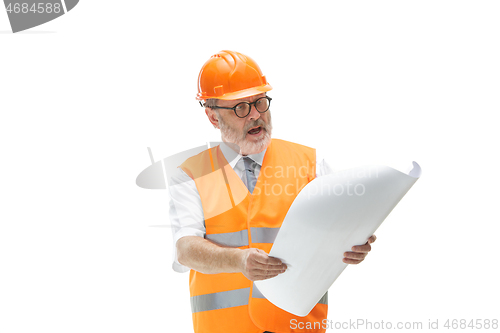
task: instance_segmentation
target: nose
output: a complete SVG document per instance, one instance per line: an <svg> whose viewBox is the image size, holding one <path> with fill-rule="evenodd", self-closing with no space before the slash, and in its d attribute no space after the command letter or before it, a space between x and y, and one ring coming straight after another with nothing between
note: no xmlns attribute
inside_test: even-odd
<svg viewBox="0 0 500 333"><path fill-rule="evenodd" d="M248 116L249 120L257 120L261 115L257 110L255 106L255 104L254 104L250 106L250 112Z"/></svg>

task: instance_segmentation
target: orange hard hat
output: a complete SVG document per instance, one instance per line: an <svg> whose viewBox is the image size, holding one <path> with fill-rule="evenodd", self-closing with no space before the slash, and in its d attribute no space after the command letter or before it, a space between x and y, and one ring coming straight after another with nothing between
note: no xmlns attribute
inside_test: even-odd
<svg viewBox="0 0 500 333"><path fill-rule="evenodd" d="M272 87L267 82L259 67L255 61L249 57L238 52L223 50L211 57L203 66L199 74L198 81L198 89L197 100L203 100L211 98L226 100L232 100L251 96L272 90Z"/></svg>

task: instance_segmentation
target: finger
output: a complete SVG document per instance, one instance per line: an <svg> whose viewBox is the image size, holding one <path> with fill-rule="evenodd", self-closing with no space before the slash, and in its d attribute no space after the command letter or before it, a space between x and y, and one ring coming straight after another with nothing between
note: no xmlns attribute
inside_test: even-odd
<svg viewBox="0 0 500 333"><path fill-rule="evenodd" d="M249 271L254 274L260 275L275 274L279 274L287 270L285 268L281 266L252 266L254 267L250 267Z"/></svg>
<svg viewBox="0 0 500 333"><path fill-rule="evenodd" d="M250 274L253 278L253 280L257 279L259 280L271 278L276 276L280 274L285 272L285 269L279 270L270 270L272 269L267 270L263 270L255 269L256 270L252 270L249 272Z"/></svg>
<svg viewBox="0 0 500 333"><path fill-rule="evenodd" d="M265 271L267 270L276 271L286 270L287 266L283 263L280 260L280 264L270 264L262 263L262 261L267 261L265 260L256 258L252 259L252 257L248 264L248 269L251 269Z"/></svg>
<svg viewBox="0 0 500 333"><path fill-rule="evenodd" d="M378 238L374 235L373 235L368 239L368 243L370 244L374 242L376 242L374 241Z"/></svg>
<svg viewBox="0 0 500 333"><path fill-rule="evenodd" d="M350 249L354 252L360 252L367 253L371 251L371 248L370 243L369 245L367 241L367 243L363 245L354 246Z"/></svg>
<svg viewBox="0 0 500 333"><path fill-rule="evenodd" d="M364 260L367 255L367 253L349 252L345 252L344 255L344 257L349 259Z"/></svg>
<svg viewBox="0 0 500 333"><path fill-rule="evenodd" d="M360 260L345 258L344 257L342 261L347 264L354 264L354 265L358 264L364 260Z"/></svg>
<svg viewBox="0 0 500 333"><path fill-rule="evenodd" d="M283 264L281 260L279 258L268 256L267 253L263 252L264 253L256 253L254 257L252 258L257 262L266 265L276 265L280 266Z"/></svg>

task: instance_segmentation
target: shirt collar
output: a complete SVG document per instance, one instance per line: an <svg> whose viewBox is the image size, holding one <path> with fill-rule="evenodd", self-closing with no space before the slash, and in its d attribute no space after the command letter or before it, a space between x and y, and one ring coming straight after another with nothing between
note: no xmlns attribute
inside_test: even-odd
<svg viewBox="0 0 500 333"><path fill-rule="evenodd" d="M220 145L220 148L225 158L233 169L238 161L243 157L241 154L237 153L226 144L227 143L222 142ZM250 158L261 166L262 166L264 156L267 150L267 148L260 153L248 155L246 156Z"/></svg>

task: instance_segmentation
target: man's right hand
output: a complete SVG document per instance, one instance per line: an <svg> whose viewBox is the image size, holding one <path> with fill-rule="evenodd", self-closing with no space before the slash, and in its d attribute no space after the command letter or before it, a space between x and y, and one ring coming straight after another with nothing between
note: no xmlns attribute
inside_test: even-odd
<svg viewBox="0 0 500 333"><path fill-rule="evenodd" d="M243 250L242 267L241 271L245 277L252 281L263 280L271 278L276 276L286 271L287 266L280 259L273 257L269 256L265 251L258 249L254 248L251 248Z"/></svg>

